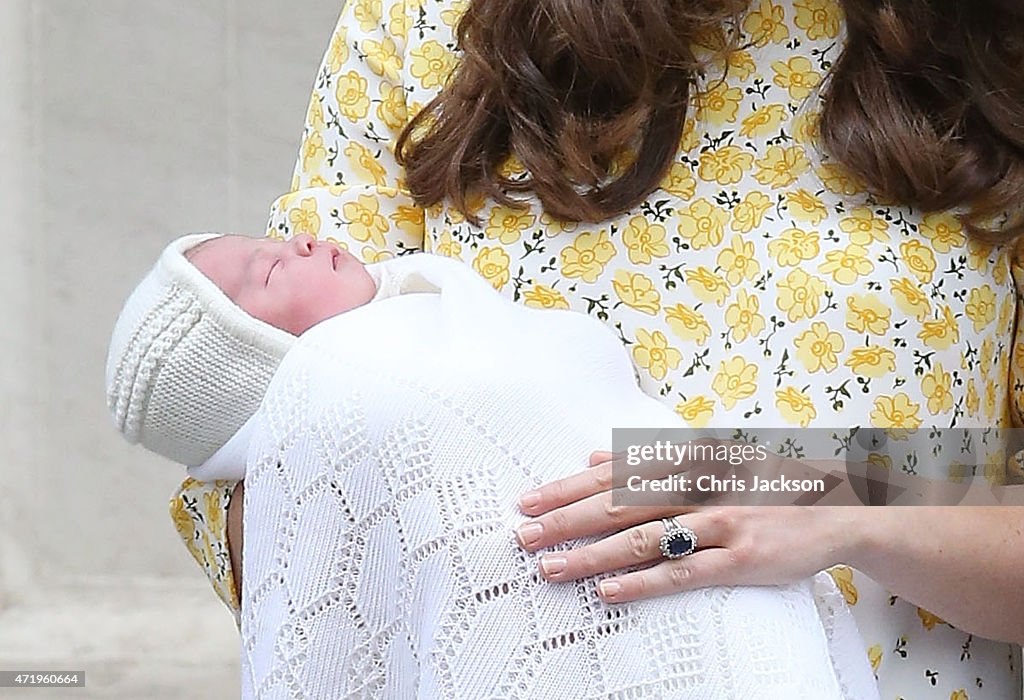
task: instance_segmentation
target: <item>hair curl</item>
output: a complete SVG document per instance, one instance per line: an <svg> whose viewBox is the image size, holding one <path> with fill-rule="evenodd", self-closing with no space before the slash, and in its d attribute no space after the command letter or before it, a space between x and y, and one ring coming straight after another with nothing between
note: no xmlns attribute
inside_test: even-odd
<svg viewBox="0 0 1024 700"><path fill-rule="evenodd" d="M522 205L515 193L533 191L547 213L564 220L600 222L634 207L659 186L675 156L693 89L710 61L721 61L737 48L736 31L750 0L472 0L456 31L463 58L447 87L411 120L399 139L396 150L415 201L428 206L447 199L474 222L468 199L478 193L514 207ZM839 0L846 15L847 41L823 89L820 128L823 149L881 196L931 212L959 207L968 232L993 243L1024 233L1024 43L1024 3L1007 0ZM518 178L502 173L501 166L511 154L518 158L528 175ZM614 158L629 150L637 156L620 172L613 171ZM693 47L713 47L698 56Z"/></svg>

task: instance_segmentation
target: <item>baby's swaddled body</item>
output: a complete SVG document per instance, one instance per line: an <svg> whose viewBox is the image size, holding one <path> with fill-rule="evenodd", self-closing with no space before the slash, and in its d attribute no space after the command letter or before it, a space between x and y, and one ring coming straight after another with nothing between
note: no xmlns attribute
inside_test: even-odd
<svg viewBox="0 0 1024 700"><path fill-rule="evenodd" d="M435 259L397 262L392 271L430 294L406 294L350 311L307 332L285 358L255 419L247 466L242 617L244 691L258 697L344 697L433 698L813 698L817 700L875 697L872 677L851 618L821 578L783 587L721 587L609 606L596 597L596 579L551 584L538 577L537 556L517 548L512 533L525 519L516 507L519 493L580 470L593 450L610 448L612 427L682 427L676 414L637 389L632 366L618 339L598 322L572 312L531 310L505 301L459 263Z"/></svg>

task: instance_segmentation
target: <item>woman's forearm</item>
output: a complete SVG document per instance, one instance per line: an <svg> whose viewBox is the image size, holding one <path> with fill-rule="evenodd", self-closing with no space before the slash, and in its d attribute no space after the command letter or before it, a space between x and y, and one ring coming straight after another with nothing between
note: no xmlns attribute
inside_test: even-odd
<svg viewBox="0 0 1024 700"><path fill-rule="evenodd" d="M1024 639L1024 507L913 507L861 508L855 517L860 529L848 554L848 563L877 581L895 594L937 615L957 627L983 637L1021 643Z"/></svg>

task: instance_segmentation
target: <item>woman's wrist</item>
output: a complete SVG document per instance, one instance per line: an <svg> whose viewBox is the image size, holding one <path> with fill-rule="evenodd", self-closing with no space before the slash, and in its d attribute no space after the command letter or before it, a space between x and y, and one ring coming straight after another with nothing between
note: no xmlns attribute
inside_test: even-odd
<svg viewBox="0 0 1024 700"><path fill-rule="evenodd" d="M867 573L876 567L877 563L886 557L892 541L892 533L899 531L890 523L894 508L862 506L836 506L831 508L833 515L831 519L833 528L832 540L835 544L834 557L837 563L842 563Z"/></svg>

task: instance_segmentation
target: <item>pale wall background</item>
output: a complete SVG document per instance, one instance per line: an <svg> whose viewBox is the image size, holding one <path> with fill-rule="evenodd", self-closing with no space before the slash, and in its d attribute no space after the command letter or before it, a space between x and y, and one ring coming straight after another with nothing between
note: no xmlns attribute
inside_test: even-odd
<svg viewBox="0 0 1024 700"><path fill-rule="evenodd" d="M237 638L233 623L172 531L165 504L184 471L120 441L105 410L103 380L107 340L121 303L169 239L195 230L263 231L270 202L288 187L314 74L341 6L341 0L0 0L0 208L2 245L0 279L0 441L5 447L0 469L0 670L55 667L87 671L88 688L73 697L237 697Z"/></svg>

